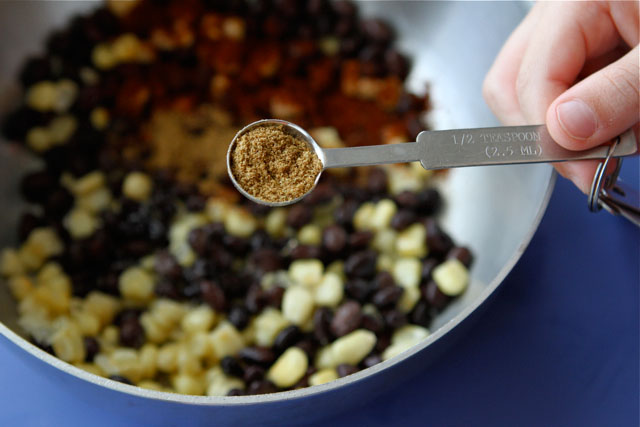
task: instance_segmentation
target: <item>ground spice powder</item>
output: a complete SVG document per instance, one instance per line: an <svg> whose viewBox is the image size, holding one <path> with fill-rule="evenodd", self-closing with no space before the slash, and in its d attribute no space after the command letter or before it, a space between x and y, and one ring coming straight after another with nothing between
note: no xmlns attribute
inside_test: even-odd
<svg viewBox="0 0 640 427"><path fill-rule="evenodd" d="M299 198L312 189L318 175L322 170L322 163L309 144L299 137L289 133L283 125L263 125L255 128L241 135L236 141L231 153L231 171L237 183L249 194L261 200L269 202L285 202Z"/></svg>

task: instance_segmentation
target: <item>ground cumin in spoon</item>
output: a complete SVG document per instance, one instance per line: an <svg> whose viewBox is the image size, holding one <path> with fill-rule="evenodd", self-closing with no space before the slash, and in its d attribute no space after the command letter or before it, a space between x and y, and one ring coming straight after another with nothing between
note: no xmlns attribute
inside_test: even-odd
<svg viewBox="0 0 640 427"><path fill-rule="evenodd" d="M288 133L284 125L265 125L254 128L243 134L237 139L230 155L230 165L233 176L241 188L254 197L269 202L285 202L299 198L313 188L317 176L322 170L321 160L305 140Z"/></svg>

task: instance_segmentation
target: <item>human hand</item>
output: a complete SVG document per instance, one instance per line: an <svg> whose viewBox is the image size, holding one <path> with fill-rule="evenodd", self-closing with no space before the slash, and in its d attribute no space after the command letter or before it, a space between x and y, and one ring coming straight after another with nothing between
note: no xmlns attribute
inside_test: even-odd
<svg viewBox="0 0 640 427"><path fill-rule="evenodd" d="M506 42L485 79L483 93L486 101L498 118L506 125L516 125L545 123L553 139L563 147L573 150L584 150L605 143L633 126L638 140L640 83L639 70L639 2L541 2L536 4ZM582 161L554 164L559 173L572 181L585 193L589 191L598 161Z"/></svg>

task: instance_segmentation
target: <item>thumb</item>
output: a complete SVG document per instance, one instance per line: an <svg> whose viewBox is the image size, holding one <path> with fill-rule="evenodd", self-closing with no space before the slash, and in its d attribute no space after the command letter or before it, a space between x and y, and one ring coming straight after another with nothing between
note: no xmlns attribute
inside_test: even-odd
<svg viewBox="0 0 640 427"><path fill-rule="evenodd" d="M574 85L557 98L549 107L546 114L546 124L553 139L564 148L575 150L584 150L601 144L610 140L630 128L639 121L639 98L640 94L639 59L639 50L637 46L623 57Z"/></svg>

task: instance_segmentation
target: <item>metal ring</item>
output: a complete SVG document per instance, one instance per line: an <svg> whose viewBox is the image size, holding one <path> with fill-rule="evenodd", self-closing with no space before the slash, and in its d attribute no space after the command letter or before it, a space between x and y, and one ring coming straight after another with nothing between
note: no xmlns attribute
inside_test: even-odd
<svg viewBox="0 0 640 427"><path fill-rule="evenodd" d="M607 155L604 161L599 164L595 173L588 199L588 207L591 212L599 212L602 208L600 201L600 196L602 189L611 187L617 179L621 166L622 161L619 161L614 172L610 175L605 177L606 170L616 148L620 141L620 136L618 136L614 142L609 148Z"/></svg>

